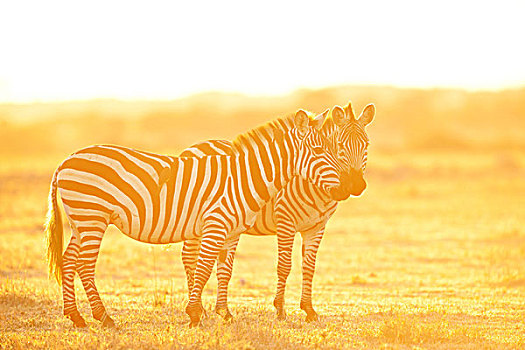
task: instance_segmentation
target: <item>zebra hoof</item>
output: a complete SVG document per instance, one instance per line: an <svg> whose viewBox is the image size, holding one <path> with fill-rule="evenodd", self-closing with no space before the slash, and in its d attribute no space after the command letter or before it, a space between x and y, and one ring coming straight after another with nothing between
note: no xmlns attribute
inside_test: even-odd
<svg viewBox="0 0 525 350"><path fill-rule="evenodd" d="M75 328L81 328L79 329L86 328L87 328L87 326L86 322L83 317L82 317L78 311L75 312L71 314L65 315L68 318L72 321Z"/></svg>
<svg viewBox="0 0 525 350"><path fill-rule="evenodd" d="M188 327L191 328L195 328L200 325L200 321L196 321L196 322L192 320L190 320L189 324L188 322Z"/></svg>
<svg viewBox="0 0 525 350"><path fill-rule="evenodd" d="M233 320L233 316L227 307L225 308L216 308L216 313L221 316L224 320L225 321L231 321Z"/></svg>
<svg viewBox="0 0 525 350"><path fill-rule="evenodd" d="M82 329L86 329L88 328L86 323L85 320L81 320L79 321L74 321L73 324L75 328Z"/></svg>
<svg viewBox="0 0 525 350"><path fill-rule="evenodd" d="M114 322L106 313L105 316L102 321L102 327L105 328L111 329L115 329L117 328Z"/></svg>
<svg viewBox="0 0 525 350"><path fill-rule="evenodd" d="M285 320L286 318L286 314L284 310L284 301L281 299L275 298L273 303L277 313L277 319L280 320Z"/></svg>
<svg viewBox="0 0 525 350"><path fill-rule="evenodd" d="M314 322L319 320L319 316L318 315L315 311L311 310L310 312L307 312L307 315L305 321L308 322Z"/></svg>
<svg viewBox="0 0 525 350"><path fill-rule="evenodd" d="M305 320L307 321L305 322L310 322L317 321L319 318L318 314L317 314L313 308L311 301L307 302L302 302L301 300L300 307L301 309L306 312L307 315Z"/></svg>
<svg viewBox="0 0 525 350"><path fill-rule="evenodd" d="M228 311L223 317L224 320L228 322L232 322L233 320L233 316L229 311L228 309Z"/></svg>
<svg viewBox="0 0 525 350"><path fill-rule="evenodd" d="M194 306L188 305L185 310L185 311L188 315L190 318L190 322L189 324L190 328L197 327L200 323L201 317L204 311L204 310L201 304Z"/></svg>
<svg viewBox="0 0 525 350"><path fill-rule="evenodd" d="M284 310L285 309L277 309L277 319L280 320L286 320L286 314Z"/></svg>

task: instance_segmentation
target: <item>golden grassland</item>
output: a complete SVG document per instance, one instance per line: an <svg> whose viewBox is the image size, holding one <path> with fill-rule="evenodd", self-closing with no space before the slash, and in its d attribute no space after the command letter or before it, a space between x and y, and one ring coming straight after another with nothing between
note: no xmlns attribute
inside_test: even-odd
<svg viewBox="0 0 525 350"><path fill-rule="evenodd" d="M325 348L462 349L519 349L525 347L525 145L523 137L525 121L524 91L492 93L468 93L460 91L417 91L382 88L362 91L343 88L313 92L303 91L287 97L262 99L215 95L198 98L169 103L101 101L64 105L0 106L3 127L0 131L0 348L151 348L296 349ZM54 167L71 152L90 143L119 143L152 151L176 153L189 144L207 138L226 138L300 106L319 111L336 103L344 105L351 96L358 110L368 102L376 102L378 113L369 131L371 142L367 178L369 186L363 196L343 202L329 224L319 252L314 285L314 305L322 319L308 324L299 306L301 282L300 237L296 242L286 297L287 320L277 321L272 304L276 281L276 238L241 237L230 287L230 308L235 318L228 324L213 313L216 289L215 275L210 280L202 298L208 314L199 328L189 330L184 310L187 294L180 254L181 245L155 246L135 242L111 227L103 240L97 267L97 286L109 312L118 325L118 330L105 330L91 317L88 303L78 279L76 285L80 311L87 319L90 330L77 330L61 315L61 291L47 276L44 255L43 223L49 184ZM435 105L437 100L448 101L449 105ZM78 116L67 115L75 106ZM213 118L213 105L220 107ZM32 115L42 110L41 119Z"/></svg>

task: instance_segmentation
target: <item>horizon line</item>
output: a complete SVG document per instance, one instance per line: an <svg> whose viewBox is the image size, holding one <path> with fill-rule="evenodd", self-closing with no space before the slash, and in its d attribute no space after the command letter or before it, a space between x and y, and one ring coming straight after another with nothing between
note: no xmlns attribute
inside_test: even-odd
<svg viewBox="0 0 525 350"><path fill-rule="evenodd" d="M499 87L469 87L445 85L431 85L427 86L384 84L375 84L357 83L355 84L337 84L315 87L300 87L284 92L278 93L252 93L244 91L229 89L209 89L175 95L171 97L159 95L157 96L141 96L129 97L114 95L96 95L84 97L72 98L45 98L23 99L2 99L0 96L0 105L20 105L43 104L76 103L100 101L139 102L167 102L188 99L204 95L219 94L252 98L273 98L290 96L305 91L320 91L333 89L354 88L373 88L384 89L432 91L430 90L453 91L472 93L487 92L496 93L500 92L525 89L525 83L517 84L511 84Z"/></svg>

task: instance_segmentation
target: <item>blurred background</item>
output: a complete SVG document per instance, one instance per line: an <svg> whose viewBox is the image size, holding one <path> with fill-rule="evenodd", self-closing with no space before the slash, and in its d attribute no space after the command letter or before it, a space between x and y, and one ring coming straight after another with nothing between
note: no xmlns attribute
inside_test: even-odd
<svg viewBox="0 0 525 350"><path fill-rule="evenodd" d="M65 1L21 2L0 4L1 59L0 65L0 171L42 167L46 171L74 150L95 143L116 143L155 152L176 154L185 147L207 138L232 138L237 134L266 121L305 108L316 112L352 101L358 110L371 101L377 105L377 119L369 129L372 142L370 172L381 167L373 162L380 159L388 163L400 163L395 158L405 153L468 153L491 156L484 162L499 169L516 169L523 165L525 110L525 50L521 44L524 25L520 17L525 9L521 1L503 1L495 5L451 1L423 4L413 1L390 2L374 1L364 3L331 2L318 6L296 1L249 4L241 1L176 3L156 1L147 4L120 2L94 2L78 5Z"/></svg>

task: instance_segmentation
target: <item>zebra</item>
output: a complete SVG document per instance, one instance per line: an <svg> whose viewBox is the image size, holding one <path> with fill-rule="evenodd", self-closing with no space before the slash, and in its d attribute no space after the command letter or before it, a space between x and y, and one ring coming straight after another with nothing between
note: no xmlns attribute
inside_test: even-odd
<svg viewBox="0 0 525 350"><path fill-rule="evenodd" d="M77 151L64 160L53 174L48 201L48 212L45 228L47 236L47 254L49 271L62 286L64 315L77 327L86 327L86 322L77 309L74 288L74 275L78 273L90 303L93 317L107 327L114 327L115 323L104 307L95 284L95 267L102 238L108 225L113 224L124 234L138 241L155 244L173 243L198 237L202 242L195 270L195 282L185 311L190 316L190 327L199 324L203 310L201 300L202 289L208 280L218 254L227 236L241 232L252 226L257 212L271 198L294 176L298 174L311 180L326 191L336 193L340 186L339 174L343 171L334 155L326 151L328 142L319 131L329 110L316 118L305 110L300 110L294 115L280 118L239 135L232 144L235 154L185 158L156 154L114 145L94 145ZM71 229L71 240L63 254L63 226L57 198L59 192Z"/></svg>
<svg viewBox="0 0 525 350"><path fill-rule="evenodd" d="M295 232L301 232L303 243L302 248L303 264L302 268L303 280L300 308L306 312L306 321L313 321L319 318L312 304L312 285L317 252L324 233L326 223L336 210L337 202L327 193L307 179L295 176L272 200L262 207L253 226L243 233L260 236L278 235L278 265L277 269L278 281L274 304L279 319L284 319L286 315L284 308L284 294L286 283L291 267L291 255ZM337 155L347 167L347 189L339 200L346 199L349 195L358 196L366 189L365 172L369 142L365 127L372 122L375 115L375 106L371 103L364 108L359 118L356 118L350 101L344 108L337 106L333 108L331 118L327 118L322 130L331 145L337 149ZM227 306L227 295L228 285L231 278L234 258L240 235L233 235L228 237L225 244L218 257L217 269L218 287L216 307L215 311L228 321L233 317ZM227 140L210 140L192 146L180 154L186 157L200 157L211 154L231 154L233 145ZM193 285L193 273L200 244L199 239L185 240L182 252L182 259L186 273L189 292Z"/></svg>

